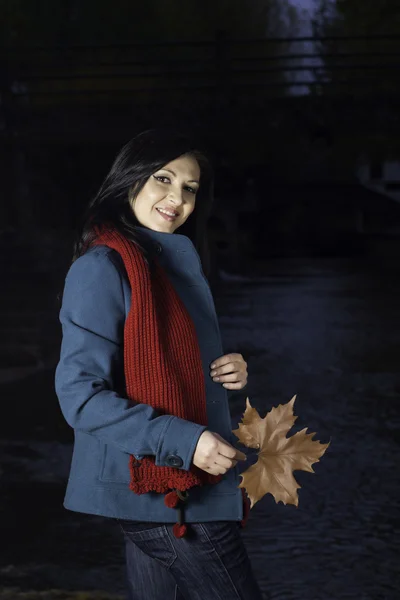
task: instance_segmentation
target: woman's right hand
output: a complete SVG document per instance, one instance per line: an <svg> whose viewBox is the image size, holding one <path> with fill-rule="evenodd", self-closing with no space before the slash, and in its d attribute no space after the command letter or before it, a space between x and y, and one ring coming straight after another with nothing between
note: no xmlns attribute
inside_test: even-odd
<svg viewBox="0 0 400 600"><path fill-rule="evenodd" d="M193 458L192 463L202 470L213 475L225 474L231 468L235 466L239 460L247 460L246 455L242 452L233 447L230 443L225 440L217 433L205 430L199 438Z"/></svg>

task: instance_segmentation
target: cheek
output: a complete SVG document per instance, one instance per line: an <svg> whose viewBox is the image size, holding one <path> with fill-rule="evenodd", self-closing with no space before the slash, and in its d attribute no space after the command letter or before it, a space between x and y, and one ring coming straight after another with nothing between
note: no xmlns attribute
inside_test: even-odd
<svg viewBox="0 0 400 600"><path fill-rule="evenodd" d="M155 203L159 201L161 194L160 189L155 187L151 185L148 185L143 188L137 200L140 206L150 206Z"/></svg>

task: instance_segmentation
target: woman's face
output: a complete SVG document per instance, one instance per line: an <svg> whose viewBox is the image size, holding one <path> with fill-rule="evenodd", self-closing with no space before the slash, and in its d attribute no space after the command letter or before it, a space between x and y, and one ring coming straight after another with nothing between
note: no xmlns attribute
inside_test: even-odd
<svg viewBox="0 0 400 600"><path fill-rule="evenodd" d="M199 187L200 175L200 168L196 159L187 155L183 155L168 163L150 176L142 190L134 200L130 199L130 204L135 215L141 225L153 230L161 232L172 233L185 222L193 211L195 206L196 193ZM160 213L159 208L177 214L173 219L169 219L167 215Z"/></svg>

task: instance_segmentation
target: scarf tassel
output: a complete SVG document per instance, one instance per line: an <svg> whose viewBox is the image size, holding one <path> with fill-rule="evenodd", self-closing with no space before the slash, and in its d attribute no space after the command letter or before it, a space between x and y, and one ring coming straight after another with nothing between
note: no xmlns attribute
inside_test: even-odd
<svg viewBox="0 0 400 600"><path fill-rule="evenodd" d="M181 491L177 489L167 493L164 498L164 503L170 508L177 508L178 512L178 522L174 524L173 528L173 532L176 538L180 538L184 537L187 532L187 526L184 522L184 511L183 504L187 499L189 495L187 491L182 493Z"/></svg>
<svg viewBox="0 0 400 600"><path fill-rule="evenodd" d="M164 498L165 505L171 508L177 508L178 512L178 522L173 525L173 532L176 538L181 538L185 536L187 532L187 526L184 522L184 503L187 499L189 495L187 491L183 493L176 489L166 494ZM246 526L250 511L250 501L242 487L243 509L243 518L240 523L242 529Z"/></svg>

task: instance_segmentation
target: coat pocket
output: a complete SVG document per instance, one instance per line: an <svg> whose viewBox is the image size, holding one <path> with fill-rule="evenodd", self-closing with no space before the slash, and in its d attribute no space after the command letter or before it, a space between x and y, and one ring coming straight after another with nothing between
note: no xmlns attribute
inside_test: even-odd
<svg viewBox="0 0 400 600"><path fill-rule="evenodd" d="M100 467L99 477L100 481L116 483L130 483L129 458L130 455L120 450L113 444L103 444L103 452Z"/></svg>

